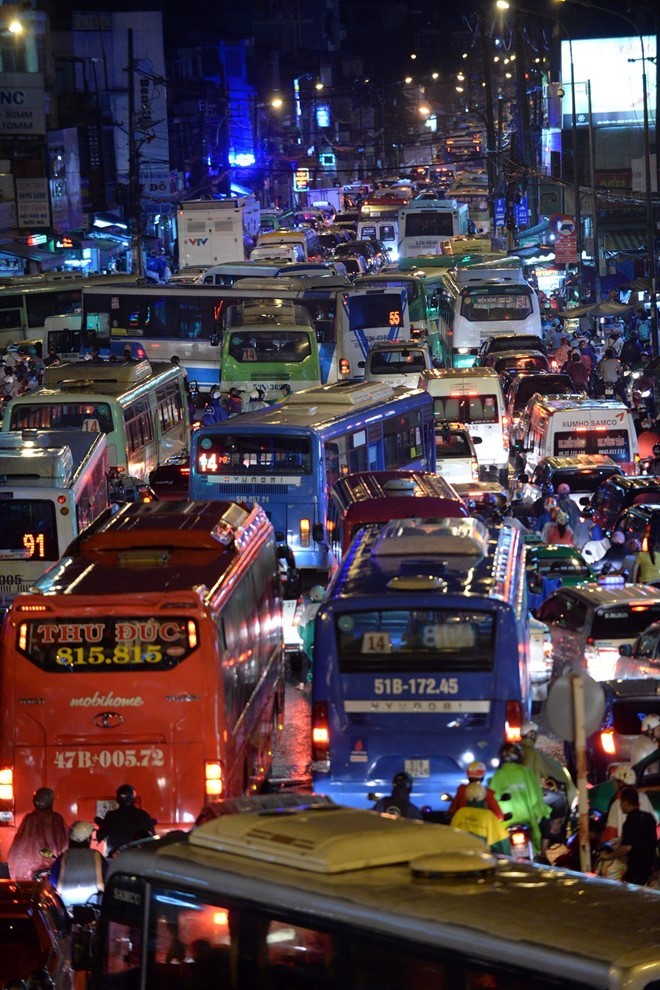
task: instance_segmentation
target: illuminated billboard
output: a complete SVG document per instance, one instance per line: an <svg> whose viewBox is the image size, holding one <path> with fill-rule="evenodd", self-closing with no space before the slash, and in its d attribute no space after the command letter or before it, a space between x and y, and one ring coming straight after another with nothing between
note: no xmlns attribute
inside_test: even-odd
<svg viewBox="0 0 660 990"><path fill-rule="evenodd" d="M589 126L588 96L586 82L590 81L593 124L597 126L629 125L643 127L643 65L646 69L648 112L650 124L656 119L656 69L653 60L656 55L656 36L645 35L643 39L645 60L642 62L642 45L639 37L573 40L572 44L577 126ZM571 42L561 41L561 80L565 93L562 103L562 126L569 129L572 125L571 72Z"/></svg>

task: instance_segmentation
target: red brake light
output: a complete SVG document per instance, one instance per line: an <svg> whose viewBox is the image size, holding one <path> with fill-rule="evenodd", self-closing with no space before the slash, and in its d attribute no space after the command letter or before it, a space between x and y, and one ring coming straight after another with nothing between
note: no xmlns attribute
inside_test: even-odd
<svg viewBox="0 0 660 990"><path fill-rule="evenodd" d="M613 730L611 728L602 731L600 734L600 740L602 749L604 753L610 756L614 756L616 753L616 749Z"/></svg>
<svg viewBox="0 0 660 990"><path fill-rule="evenodd" d="M520 742L521 738L521 730L523 718L522 715L522 707L520 701L511 700L507 700L506 705L505 737L507 742L514 743Z"/></svg>
<svg viewBox="0 0 660 990"><path fill-rule="evenodd" d="M328 707L326 702L314 702L312 709L312 760L316 762L325 761L329 760L329 730Z"/></svg>

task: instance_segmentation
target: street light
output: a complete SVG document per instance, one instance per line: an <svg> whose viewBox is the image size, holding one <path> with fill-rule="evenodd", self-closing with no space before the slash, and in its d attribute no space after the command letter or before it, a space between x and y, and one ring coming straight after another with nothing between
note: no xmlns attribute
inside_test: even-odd
<svg viewBox="0 0 660 990"><path fill-rule="evenodd" d="M655 57L647 57L645 53L644 39L632 18L618 10L611 10L586 0L555 0L555 2L568 2L578 6L616 16L622 19L633 28L634 34L640 42L641 59L629 59L630 62L641 61L642 65L643 115L644 154L645 174L645 209L646 245L649 267L649 296L651 312L651 335L654 353L657 354L659 342L657 334L658 326L655 284L656 267L653 222L653 205L651 183L651 159L647 85L645 60L655 61Z"/></svg>

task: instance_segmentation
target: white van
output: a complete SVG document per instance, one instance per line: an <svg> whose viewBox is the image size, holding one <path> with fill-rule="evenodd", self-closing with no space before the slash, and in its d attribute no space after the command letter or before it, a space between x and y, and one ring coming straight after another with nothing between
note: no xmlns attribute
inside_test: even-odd
<svg viewBox="0 0 660 990"><path fill-rule="evenodd" d="M256 248L271 247L275 245L300 245L304 253L303 261L323 261L324 253L316 231L308 227L296 230L278 230L259 234Z"/></svg>
<svg viewBox="0 0 660 990"><path fill-rule="evenodd" d="M405 386L411 388L418 388L420 375L424 370L433 370L433 362L430 348L427 343L397 340L398 341L377 341L371 344L365 361L358 362L358 367L364 367L364 376L366 381L382 381L393 386Z"/></svg>
<svg viewBox="0 0 660 990"><path fill-rule="evenodd" d="M268 261L275 261L283 264L290 263L300 263L306 261L304 248L302 244L296 243L279 244L257 245L252 251L250 257L250 261L254 263Z"/></svg>
<svg viewBox="0 0 660 990"><path fill-rule="evenodd" d="M472 437L479 437L481 441L476 450L482 479L494 474L500 483L506 485L508 481L509 438L502 387L498 374L492 368L470 367L466 368L438 369L424 371L420 377L419 387L427 389L433 397L436 426L444 422L461 422L467 425Z"/></svg>
<svg viewBox="0 0 660 990"><path fill-rule="evenodd" d="M518 468L530 476L543 458L554 456L572 457L584 454L608 455L626 474L636 474L639 460L637 437L631 412L623 403L613 400L579 399L575 397L544 399L540 397L528 406L528 416L521 420L522 432L515 444Z"/></svg>
<svg viewBox="0 0 660 990"><path fill-rule="evenodd" d="M366 220L359 220L357 227L357 240L378 240L388 249L391 262L398 259L398 223L396 218L374 218Z"/></svg>

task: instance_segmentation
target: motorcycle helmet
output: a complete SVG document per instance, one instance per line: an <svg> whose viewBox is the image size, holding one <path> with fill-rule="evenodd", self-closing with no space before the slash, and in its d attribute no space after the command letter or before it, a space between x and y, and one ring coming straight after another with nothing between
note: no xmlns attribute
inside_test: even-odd
<svg viewBox="0 0 660 990"><path fill-rule="evenodd" d="M135 790L131 785L125 784L119 787L116 792L116 800L120 806L126 806L133 805L135 800Z"/></svg>
<svg viewBox="0 0 660 990"><path fill-rule="evenodd" d="M535 739L539 731L539 727L537 723L532 720L524 722L521 728L521 738L532 737Z"/></svg>
<svg viewBox="0 0 660 990"><path fill-rule="evenodd" d="M54 799L54 792L51 788L45 787L41 787L36 790L33 797L33 804L36 810L49 810L53 807Z"/></svg>
<svg viewBox="0 0 660 990"><path fill-rule="evenodd" d="M636 776L634 771L630 765L624 764L619 764L614 770L612 774L612 778L614 781L619 782L624 786L635 786L636 782Z"/></svg>
<svg viewBox="0 0 660 990"><path fill-rule="evenodd" d="M318 585L311 588L309 594L311 601L316 603L321 602L325 594L325 590L322 586Z"/></svg>
<svg viewBox="0 0 660 990"><path fill-rule="evenodd" d="M500 761L503 763L523 763L523 756L521 747L516 743L504 743L500 749Z"/></svg>
<svg viewBox="0 0 660 990"><path fill-rule="evenodd" d="M399 772L393 777L392 784L393 789L398 790L405 790L408 794L412 791L413 785L413 778L408 772Z"/></svg>
<svg viewBox="0 0 660 990"><path fill-rule="evenodd" d="M555 520L556 524L562 526L567 526L569 519L567 513L560 510L557 514Z"/></svg>
<svg viewBox="0 0 660 990"><path fill-rule="evenodd" d="M558 487L557 494L561 496L568 495L570 494L570 486L566 483L561 483Z"/></svg>
<svg viewBox="0 0 660 990"><path fill-rule="evenodd" d="M467 776L470 781L481 781L485 776L487 767L482 761L473 761L467 766L466 770Z"/></svg>
<svg viewBox="0 0 660 990"><path fill-rule="evenodd" d="M646 734L653 734L654 730L660 725L660 716L654 713L652 713L645 716L642 720L640 728L640 732Z"/></svg>
<svg viewBox="0 0 660 990"><path fill-rule="evenodd" d="M603 531L599 524L594 524L592 527L590 536L592 541L601 541L603 538Z"/></svg>
<svg viewBox="0 0 660 990"><path fill-rule="evenodd" d="M79 820L74 822L71 826L69 833L69 837L71 841L82 843L91 840L94 830L94 826L88 822Z"/></svg>
<svg viewBox="0 0 660 990"><path fill-rule="evenodd" d="M544 508L547 512L552 508L557 508L557 500L553 497L547 497L544 502Z"/></svg>
<svg viewBox="0 0 660 990"><path fill-rule="evenodd" d="M655 457L660 457L660 443L655 443L652 448L652 452Z"/></svg>

